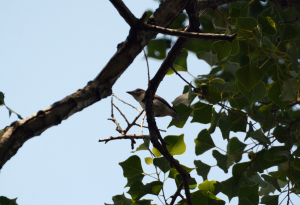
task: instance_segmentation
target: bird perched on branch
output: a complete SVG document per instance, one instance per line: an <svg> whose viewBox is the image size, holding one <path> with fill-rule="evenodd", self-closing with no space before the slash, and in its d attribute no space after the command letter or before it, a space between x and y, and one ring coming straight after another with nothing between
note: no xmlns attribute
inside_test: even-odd
<svg viewBox="0 0 300 205"><path fill-rule="evenodd" d="M154 97L153 104L154 116L157 117L171 116L179 122L180 120L179 115L168 103L168 102L159 96L155 95ZM140 103L141 107L145 110L145 102L143 102L144 96L145 98L146 91L138 88L139 89L137 89L133 91L129 91L126 93L129 93L131 95Z"/></svg>

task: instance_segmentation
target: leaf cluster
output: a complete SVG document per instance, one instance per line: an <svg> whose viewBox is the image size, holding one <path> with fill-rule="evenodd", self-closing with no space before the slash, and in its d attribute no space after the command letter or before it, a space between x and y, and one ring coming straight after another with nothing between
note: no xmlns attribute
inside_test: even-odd
<svg viewBox="0 0 300 205"><path fill-rule="evenodd" d="M238 34L233 42L191 39L174 62L173 66L176 71L188 71L187 62L188 53L195 53L198 59L204 61L211 67L211 71L206 74L200 73L194 81L194 86L185 86L182 94L174 102L174 109L180 114L180 122L173 120L168 125L182 128L191 117L191 123L210 124L209 129L203 129L195 138L195 155L199 156L211 149L217 164L207 164L199 160L194 160L195 168L189 168L182 165L187 172L196 169L197 175L201 176L204 182L197 183L196 178L191 178L189 182L189 189L194 190L191 195L193 204L226 204L223 200L219 199L216 195L221 192L230 200L234 197L238 197L240 204L279 204L279 196L283 198L292 194L298 195L300 191L300 157L299 139L300 113L299 109L300 99L300 70L299 66L300 50L300 10L296 8L279 8L268 1L264 3L258 1L238 1L213 9L208 10L200 17L201 29L204 33L230 34ZM152 164L156 167L158 176L152 183L142 184L143 177L149 175L143 172L140 159L136 154L120 164L128 181L126 185L132 198L126 199L128 204L150 204L151 200L140 200L143 196L152 195L167 197L163 194L164 180L159 179L159 173L163 173L168 179L174 180L178 188L182 180L181 176L157 150L153 148L154 158L150 157L144 159L148 165ZM165 58L167 49L173 44L167 37L153 40L147 46L148 56L160 60ZM183 134L178 136L166 136L164 140L171 155L183 154L186 148ZM208 180L208 175L211 169L217 167L226 173L232 167L232 175L223 181ZM220 130L224 141L227 145L227 150L223 151L217 148L212 137L217 127ZM182 28L188 17L184 13L170 26L175 29ZM239 138L232 136L232 132L240 132L244 134L244 143ZM114 200L114 204L123 203L125 195L118 195L118 200ZM144 143L136 150L145 150L148 145ZM242 160L243 155L248 155L249 160ZM177 204L186 204L185 198ZM175 74L171 68L167 74ZM284 200L290 200L289 196Z"/></svg>

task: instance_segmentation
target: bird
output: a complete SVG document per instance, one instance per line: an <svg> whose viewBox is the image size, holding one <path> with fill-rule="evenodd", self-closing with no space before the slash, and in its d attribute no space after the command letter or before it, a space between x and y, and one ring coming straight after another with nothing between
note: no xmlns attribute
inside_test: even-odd
<svg viewBox="0 0 300 205"><path fill-rule="evenodd" d="M166 100L161 97L157 95L154 96L153 105L154 115L155 117L159 117L170 116L180 122L179 114L170 106ZM139 88L133 91L128 91L127 93L131 95L140 103L141 107L145 110L145 102L143 102L144 96L145 98L146 91L142 89Z"/></svg>

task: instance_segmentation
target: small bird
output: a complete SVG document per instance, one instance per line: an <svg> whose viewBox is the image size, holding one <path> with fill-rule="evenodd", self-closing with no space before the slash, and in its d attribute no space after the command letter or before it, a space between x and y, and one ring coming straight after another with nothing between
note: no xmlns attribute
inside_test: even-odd
<svg viewBox="0 0 300 205"><path fill-rule="evenodd" d="M179 115L168 103L168 102L159 96L155 95L154 97L153 104L154 116L157 117L171 116L179 122L180 120ZM143 109L145 110L145 102L143 102L144 96L145 98L146 91L142 89L139 88L133 91L129 91L126 93L128 93L134 97L140 104Z"/></svg>

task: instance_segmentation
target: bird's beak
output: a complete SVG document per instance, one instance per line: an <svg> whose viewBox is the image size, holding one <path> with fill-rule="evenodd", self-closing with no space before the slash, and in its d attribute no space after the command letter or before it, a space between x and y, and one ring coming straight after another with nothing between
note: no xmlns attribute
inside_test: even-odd
<svg viewBox="0 0 300 205"><path fill-rule="evenodd" d="M133 93L133 91L127 91L128 94L132 95Z"/></svg>

